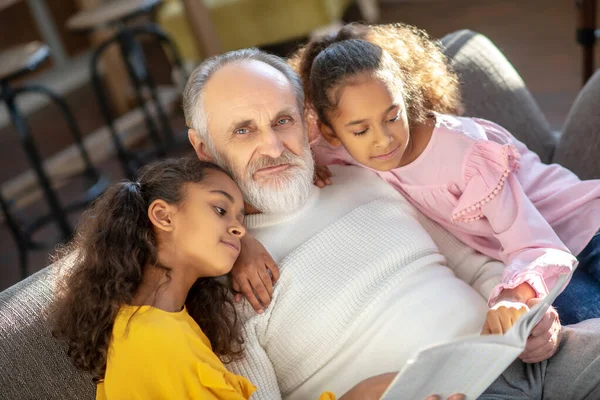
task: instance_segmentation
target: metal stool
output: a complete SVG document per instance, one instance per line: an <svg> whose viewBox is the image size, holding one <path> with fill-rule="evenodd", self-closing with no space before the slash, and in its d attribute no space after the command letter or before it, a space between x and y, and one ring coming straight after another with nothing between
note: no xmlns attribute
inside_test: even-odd
<svg viewBox="0 0 600 400"><path fill-rule="evenodd" d="M49 48L38 41L24 45L18 46L0 53L0 102L6 104L11 120L17 131L24 151L41 187L45 199L51 212L29 222L16 216L12 206L12 202L4 198L0 191L0 207L4 214L6 222L17 244L19 252L21 273L22 277L27 277L27 250L35 250L49 247L53 244L37 242L33 240L33 234L42 227L51 222L55 222L59 228L63 241L68 240L72 235L72 228L67 219L68 213L84 206L104 191L108 184L107 180L101 177L91 162L88 154L82 142L80 131L70 110L63 99L45 87L31 84L14 87L10 85L10 81L36 69L49 55ZM25 93L38 93L49 97L60 109L68 125L70 131L84 164L83 175L91 184L81 199L63 208L60 203L43 166L43 161L31 135L28 125L19 110L15 102L16 98Z"/></svg>
<svg viewBox="0 0 600 400"><path fill-rule="evenodd" d="M69 19L67 25L70 30L87 32L100 30L109 27L117 28L115 35L101 44L95 49L91 61L91 77L99 102L101 110L114 142L119 159L126 175L132 178L139 167L143 165L150 157L163 156L175 145L175 137L165 112L159 101L155 83L148 69L142 46L137 38L141 36L148 36L158 40L163 46L169 50L172 62L183 76L185 73L179 52L172 40L154 23L137 26L130 26L126 23L134 18L151 12L161 4L161 0L115 0L106 3L95 9L81 12ZM153 148L147 153L136 153L125 148L114 125L114 114L108 102L108 97L98 70L98 63L104 51L112 44L118 44L130 79L134 87L136 101L143 111L146 128L153 143ZM143 91L145 87L148 91L151 101L155 108L158 122L153 118L149 108L149 102L144 101ZM187 80L184 75L182 81Z"/></svg>

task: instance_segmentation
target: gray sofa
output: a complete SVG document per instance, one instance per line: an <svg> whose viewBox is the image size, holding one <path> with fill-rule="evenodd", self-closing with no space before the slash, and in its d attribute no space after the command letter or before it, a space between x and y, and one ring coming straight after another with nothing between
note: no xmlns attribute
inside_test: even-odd
<svg viewBox="0 0 600 400"><path fill-rule="evenodd" d="M600 177L600 157L593 157L600 147L600 71L596 74L580 94L571 111L563 135L559 137L552 134L546 120L515 70L493 44L485 37L470 31L459 31L444 37L443 42L455 68L464 81L463 94L467 115L487 118L503 125L540 155L544 162L559 162L571 169L583 178ZM42 311L52 297L52 271L49 267L0 293L0 399L94 399L95 389L90 378L73 367L65 354L65 348L53 340L43 319Z"/></svg>

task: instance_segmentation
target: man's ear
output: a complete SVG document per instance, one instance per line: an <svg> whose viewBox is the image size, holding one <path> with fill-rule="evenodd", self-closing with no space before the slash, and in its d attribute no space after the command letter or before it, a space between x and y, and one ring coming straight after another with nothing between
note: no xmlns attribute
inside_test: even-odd
<svg viewBox="0 0 600 400"><path fill-rule="evenodd" d="M335 133L332 128L320 121L318 121L318 126L321 133L327 142L336 147L338 147L342 144L341 142Z"/></svg>
<svg viewBox="0 0 600 400"><path fill-rule="evenodd" d="M211 156L207 150L206 146L203 140L201 139L199 134L194 129L190 128L188 131L188 138L198 158L203 161L213 161Z"/></svg>
<svg viewBox="0 0 600 400"><path fill-rule="evenodd" d="M174 229L173 220L172 218L176 208L168 203L161 199L155 199L150 205L148 209L148 216L151 222L155 228L160 230L164 232L172 232Z"/></svg>

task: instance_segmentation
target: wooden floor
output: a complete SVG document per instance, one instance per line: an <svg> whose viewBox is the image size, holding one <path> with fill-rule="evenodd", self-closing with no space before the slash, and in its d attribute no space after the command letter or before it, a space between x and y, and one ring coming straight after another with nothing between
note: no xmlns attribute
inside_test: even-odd
<svg viewBox="0 0 600 400"><path fill-rule="evenodd" d="M440 37L452 31L467 28L488 36L505 54L520 74L538 102L554 129L560 129L581 85L581 51L575 41L576 15L575 0L413 0L381 0L382 22L403 22L413 24L428 31L432 36ZM30 118L32 129L40 139L53 138L42 150L46 154L51 154L69 143L68 136L64 134L64 125L57 121L55 113L43 108ZM18 145L16 133L10 128L0 130L0 183L26 169L27 163ZM69 95L67 99L76 112L78 120L85 131L93 130L102 124L91 87L87 85ZM17 254L11 237L5 226L0 225L0 290L17 282L19 278ZM48 257L46 251L32 255L29 272L33 273L46 265ZM116 160L110 160L101 166L115 181L122 177ZM56 233L49 229L39 234L45 238L52 238ZM36 212L44 208L41 204L33 207ZM182 129L182 120L174 124ZM70 197L73 192L67 192L65 196Z"/></svg>

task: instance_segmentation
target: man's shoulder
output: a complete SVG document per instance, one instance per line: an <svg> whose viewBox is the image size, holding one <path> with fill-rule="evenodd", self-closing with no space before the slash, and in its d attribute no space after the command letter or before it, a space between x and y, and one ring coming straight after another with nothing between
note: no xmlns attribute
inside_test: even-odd
<svg viewBox="0 0 600 400"><path fill-rule="evenodd" d="M380 199L390 199L402 207L407 207L412 210L412 207L406 198L381 178L374 172L367 169L355 166L339 165L333 165L329 167L332 173L332 185L326 187L320 190L320 200L323 204L333 202L336 208L342 208L348 211Z"/></svg>
<svg viewBox="0 0 600 400"><path fill-rule="evenodd" d="M333 175L331 189L338 189L340 195L344 196L357 195L366 200L370 199L372 200L384 197L394 197L404 201L404 197L374 172L362 167L345 165L331 165L329 167Z"/></svg>

